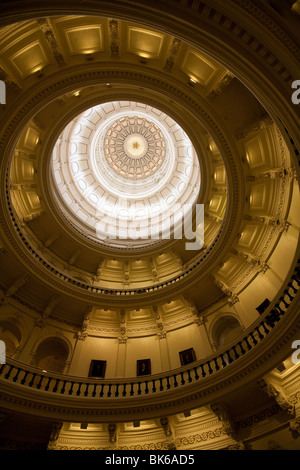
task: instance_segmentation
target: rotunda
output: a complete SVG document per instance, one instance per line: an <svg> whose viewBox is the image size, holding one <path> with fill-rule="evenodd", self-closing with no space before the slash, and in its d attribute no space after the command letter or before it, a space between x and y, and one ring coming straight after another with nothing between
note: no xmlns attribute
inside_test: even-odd
<svg viewBox="0 0 300 470"><path fill-rule="evenodd" d="M42 2L3 2L0 24L0 77L4 92L0 100L0 184L0 341L6 358L0 366L1 449L111 450L299 449L299 362L297 354L300 327L299 310L299 108L291 98L295 81L299 78L299 2L266 1L263 6L254 0L206 1L167 0L154 4L137 0Z"/></svg>

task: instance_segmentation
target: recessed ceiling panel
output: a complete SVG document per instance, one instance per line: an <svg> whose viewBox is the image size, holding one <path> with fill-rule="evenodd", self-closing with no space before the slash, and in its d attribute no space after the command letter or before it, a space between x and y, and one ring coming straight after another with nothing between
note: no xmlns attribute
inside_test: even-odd
<svg viewBox="0 0 300 470"><path fill-rule="evenodd" d="M23 79L24 78L32 73L33 73L46 66L49 62L46 54L42 46L38 40L34 42L29 44L18 52L12 56L11 61L14 66L17 70Z"/></svg>

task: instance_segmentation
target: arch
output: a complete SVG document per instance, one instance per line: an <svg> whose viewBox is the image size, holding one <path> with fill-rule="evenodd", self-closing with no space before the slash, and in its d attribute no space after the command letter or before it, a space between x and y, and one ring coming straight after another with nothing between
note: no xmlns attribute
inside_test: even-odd
<svg viewBox="0 0 300 470"><path fill-rule="evenodd" d="M243 329L241 324L237 317L229 313L218 317L218 318L212 326L211 331L211 335L213 342L217 348L221 348L229 344L243 332Z"/></svg>
<svg viewBox="0 0 300 470"><path fill-rule="evenodd" d="M4 341L6 348L6 356L12 357L19 346L22 340L22 334L18 326L13 321L8 319L0 320L0 338Z"/></svg>
<svg viewBox="0 0 300 470"><path fill-rule="evenodd" d="M39 368L52 371L61 373L64 372L66 362L69 356L69 347L66 341L58 337L51 336L43 339L39 344L36 349L33 360L33 365Z"/></svg>

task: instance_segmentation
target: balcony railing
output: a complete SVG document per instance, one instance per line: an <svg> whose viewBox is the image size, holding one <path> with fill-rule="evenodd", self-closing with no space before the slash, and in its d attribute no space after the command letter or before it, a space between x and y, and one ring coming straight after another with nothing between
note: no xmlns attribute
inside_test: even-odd
<svg viewBox="0 0 300 470"><path fill-rule="evenodd" d="M46 372L41 370L10 359L0 368L0 382L7 382L14 383L27 388L38 390L67 397L96 398L101 399L126 398L152 395L173 390L198 382L228 367L252 350L268 336L284 316L295 299L300 287L300 261L277 302L269 307L266 311L251 327L244 335L236 340L232 345L201 360L190 364L181 368L159 374L142 377L115 379L95 379L70 376L56 373Z"/></svg>

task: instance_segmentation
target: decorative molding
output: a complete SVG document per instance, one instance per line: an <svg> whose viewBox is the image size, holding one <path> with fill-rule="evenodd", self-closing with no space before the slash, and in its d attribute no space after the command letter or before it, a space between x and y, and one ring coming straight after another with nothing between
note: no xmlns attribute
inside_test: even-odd
<svg viewBox="0 0 300 470"><path fill-rule="evenodd" d="M214 430L206 431L200 434L199 433L185 437L178 438L177 437L175 442L177 450L180 450L180 447L188 446L193 445L199 443L207 442L207 441L219 438L226 434L222 425L222 427L218 428Z"/></svg>
<svg viewBox="0 0 300 470"><path fill-rule="evenodd" d="M110 43L111 57L115 57L115 58L119 57L119 23L117 20L113 19L109 21L110 41Z"/></svg>
<svg viewBox="0 0 300 470"><path fill-rule="evenodd" d="M231 72L227 71L222 78L209 93L209 98L213 99L214 98L222 93L226 87L230 84L234 77L234 76Z"/></svg>
<svg viewBox="0 0 300 470"><path fill-rule="evenodd" d="M275 399L277 403L280 408L288 413L288 414L293 415L295 414L295 407L293 402L292 397L287 396L285 392L276 387L269 381L265 379L260 379L259 383L262 388L268 395L269 396Z"/></svg>
<svg viewBox="0 0 300 470"><path fill-rule="evenodd" d="M37 22L45 37L52 51L54 57L58 65L65 65L65 61L58 44L56 39L52 28L47 18L37 18Z"/></svg>
<svg viewBox="0 0 300 470"><path fill-rule="evenodd" d="M271 407L261 411L257 414L252 415L248 417L238 421L236 424L237 427L237 431L240 431L250 426L252 426L260 422L277 415L282 411L281 407L277 404L272 406Z"/></svg>
<svg viewBox="0 0 300 470"><path fill-rule="evenodd" d="M232 420L228 411L225 406L219 403L215 403L215 404L210 405L210 407L213 412L218 418L219 422L223 422L222 428L221 428L224 434L225 432L230 438L231 436L234 440L236 437L236 425Z"/></svg>
<svg viewBox="0 0 300 470"><path fill-rule="evenodd" d="M180 39L174 38L172 42L171 48L170 48L168 56L165 63L164 68L167 72L171 72L175 63L175 60L179 50L181 43Z"/></svg>

